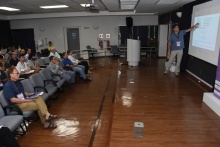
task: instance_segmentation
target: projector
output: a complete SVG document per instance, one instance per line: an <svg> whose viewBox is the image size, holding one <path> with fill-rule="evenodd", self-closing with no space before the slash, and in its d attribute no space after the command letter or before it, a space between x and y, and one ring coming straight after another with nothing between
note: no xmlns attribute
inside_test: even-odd
<svg viewBox="0 0 220 147"><path fill-rule="evenodd" d="M98 9L98 5L94 4L90 4L90 9L97 10Z"/></svg>
<svg viewBox="0 0 220 147"><path fill-rule="evenodd" d="M90 4L90 5L89 9L90 7L90 12L97 13L99 13L99 9L98 5L94 4Z"/></svg>

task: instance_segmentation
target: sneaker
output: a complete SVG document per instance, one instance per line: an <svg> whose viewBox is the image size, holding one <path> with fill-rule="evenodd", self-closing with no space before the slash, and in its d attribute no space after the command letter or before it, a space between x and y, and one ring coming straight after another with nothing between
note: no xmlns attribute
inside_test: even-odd
<svg viewBox="0 0 220 147"><path fill-rule="evenodd" d="M181 75L179 73L179 72L174 74L177 76Z"/></svg>
<svg viewBox="0 0 220 147"><path fill-rule="evenodd" d="M166 71L168 70L164 71L164 75L167 75L168 71Z"/></svg>
<svg viewBox="0 0 220 147"><path fill-rule="evenodd" d="M83 82L91 82L91 80L87 78L83 80L85 81Z"/></svg>

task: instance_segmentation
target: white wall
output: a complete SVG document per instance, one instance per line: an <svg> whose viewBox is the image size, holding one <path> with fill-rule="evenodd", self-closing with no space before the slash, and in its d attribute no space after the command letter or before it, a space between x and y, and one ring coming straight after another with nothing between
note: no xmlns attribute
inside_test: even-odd
<svg viewBox="0 0 220 147"><path fill-rule="evenodd" d="M86 46L89 45L94 48L98 48L98 43L97 38L100 33L104 34L108 33L111 34L110 41L111 45L118 45L118 26L126 26L126 20L125 22L127 16L92 16L88 17L77 17L55 18L32 19L20 20L11 20L11 29L19 29L34 28L35 40L37 44L37 40L45 40L46 37L48 41L52 41L57 50L60 52L67 50L66 33L66 28L70 28L79 27L80 29L80 50L86 49ZM133 25L158 25L158 16L145 16L132 16L133 20ZM99 26L98 30L93 29L93 26ZM47 45L43 45L39 49L47 47Z"/></svg>

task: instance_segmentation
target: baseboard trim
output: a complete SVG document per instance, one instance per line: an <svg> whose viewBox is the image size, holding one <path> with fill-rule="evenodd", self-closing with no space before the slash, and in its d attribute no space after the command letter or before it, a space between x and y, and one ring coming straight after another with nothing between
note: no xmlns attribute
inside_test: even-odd
<svg viewBox="0 0 220 147"><path fill-rule="evenodd" d="M205 91L209 92L213 92L213 86L212 86L201 79L192 73L190 71L186 70L187 74L187 77L195 83L200 87L204 89Z"/></svg>

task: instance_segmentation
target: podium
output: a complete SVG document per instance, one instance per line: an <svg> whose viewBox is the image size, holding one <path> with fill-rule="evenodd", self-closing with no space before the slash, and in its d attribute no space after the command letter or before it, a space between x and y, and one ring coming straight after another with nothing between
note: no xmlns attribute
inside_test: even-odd
<svg viewBox="0 0 220 147"><path fill-rule="evenodd" d="M127 40L127 57L128 65L131 66L138 66L138 64L140 60L140 40L128 39Z"/></svg>

